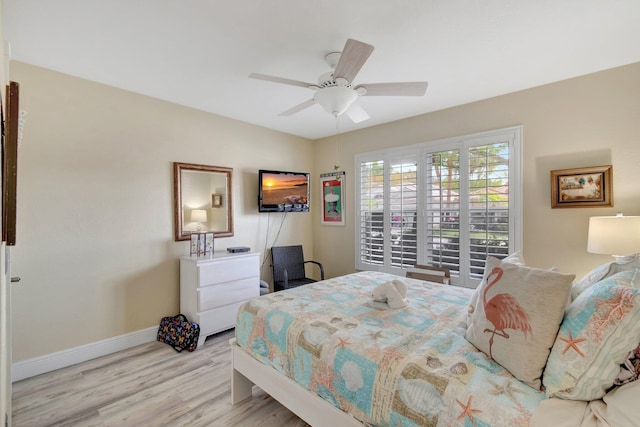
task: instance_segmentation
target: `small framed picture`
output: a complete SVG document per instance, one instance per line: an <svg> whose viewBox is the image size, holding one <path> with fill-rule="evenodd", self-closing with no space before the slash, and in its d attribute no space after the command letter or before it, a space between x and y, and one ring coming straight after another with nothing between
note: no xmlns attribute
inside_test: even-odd
<svg viewBox="0 0 640 427"><path fill-rule="evenodd" d="M551 208L557 208L592 207L613 207L612 165L581 168L577 168L551 171Z"/></svg>
<svg viewBox="0 0 640 427"><path fill-rule="evenodd" d="M198 255L203 255L206 253L205 250L205 233L197 233L199 234L198 241Z"/></svg>
<svg viewBox="0 0 640 427"><path fill-rule="evenodd" d="M220 208L222 205L222 194L216 193L212 193L211 198L211 206L214 208Z"/></svg>
<svg viewBox="0 0 640 427"><path fill-rule="evenodd" d="M320 174L321 190L321 200L323 205L321 223L323 225L338 225L345 226L344 199L345 171L337 171L335 172Z"/></svg>
<svg viewBox="0 0 640 427"><path fill-rule="evenodd" d="M214 237L214 233L210 232L192 232L190 236L190 255L194 255L199 256L213 253Z"/></svg>
<svg viewBox="0 0 640 427"><path fill-rule="evenodd" d="M206 232L208 233L205 233L205 254L207 253L212 254L214 249L214 233L210 232Z"/></svg>
<svg viewBox="0 0 640 427"><path fill-rule="evenodd" d="M194 255L198 256L199 254L199 233L191 233L190 238L190 255Z"/></svg>

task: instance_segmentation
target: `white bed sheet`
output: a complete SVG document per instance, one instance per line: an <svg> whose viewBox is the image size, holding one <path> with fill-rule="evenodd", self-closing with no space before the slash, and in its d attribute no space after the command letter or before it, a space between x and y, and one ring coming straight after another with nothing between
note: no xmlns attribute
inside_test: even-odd
<svg viewBox="0 0 640 427"><path fill-rule="evenodd" d="M589 402L565 400L554 398L543 400L535 411L531 420L531 427L640 427L640 381L636 381L615 388L601 399Z"/></svg>

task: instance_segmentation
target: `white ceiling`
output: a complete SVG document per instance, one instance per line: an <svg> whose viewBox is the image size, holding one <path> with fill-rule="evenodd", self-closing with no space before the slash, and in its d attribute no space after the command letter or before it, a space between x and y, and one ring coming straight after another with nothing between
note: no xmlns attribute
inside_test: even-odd
<svg viewBox="0 0 640 427"><path fill-rule="evenodd" d="M640 0L249 0L4 0L5 38L10 44L11 59L17 60L250 123L312 139L392 121L630 63L640 62ZM315 83L319 75L330 70L323 59L328 52L341 51L348 37L374 45L375 49L353 83L367 83L428 80L429 86L425 97L364 97L357 100L372 118L357 125L341 115L337 130L335 119L317 104L288 118L277 114L312 97L312 90L247 78L253 72Z"/></svg>

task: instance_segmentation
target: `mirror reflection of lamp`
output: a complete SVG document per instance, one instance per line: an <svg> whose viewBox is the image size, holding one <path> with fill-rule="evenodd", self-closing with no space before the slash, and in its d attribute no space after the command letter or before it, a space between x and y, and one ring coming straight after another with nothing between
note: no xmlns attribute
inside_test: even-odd
<svg viewBox="0 0 640 427"><path fill-rule="evenodd" d="M202 225L203 223L207 223L207 214L206 210L202 209L192 209L190 218L191 222L193 222L197 223L197 230L198 232L202 231Z"/></svg>
<svg viewBox="0 0 640 427"><path fill-rule="evenodd" d="M612 255L619 263L624 262L624 257L640 252L640 216L624 216L621 212L614 216L604 216L590 217L588 233L588 246L587 251L591 253L604 254Z"/></svg>

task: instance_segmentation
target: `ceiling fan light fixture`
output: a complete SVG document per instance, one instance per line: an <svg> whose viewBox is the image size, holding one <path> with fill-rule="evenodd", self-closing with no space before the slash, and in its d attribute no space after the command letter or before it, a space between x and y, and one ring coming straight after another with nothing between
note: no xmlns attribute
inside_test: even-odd
<svg viewBox="0 0 640 427"><path fill-rule="evenodd" d="M350 87L338 86L333 86L322 88L317 90L314 96L314 101L321 105L327 112L335 116L337 116L345 112L354 101L358 98L358 94Z"/></svg>
<svg viewBox="0 0 640 427"><path fill-rule="evenodd" d="M248 77L272 82L307 88L315 91L313 98L286 110L278 115L283 116L290 116L307 108L316 103L320 104L325 111L337 118L341 114L346 113L355 124L371 118L361 106L354 102L359 96L423 96L427 88L427 81L407 82L367 83L363 85L354 85L356 76L374 49L372 45L348 38L342 52L331 52L325 56L325 61L333 71L323 73L319 76L318 85L290 79L256 73L251 73Z"/></svg>

